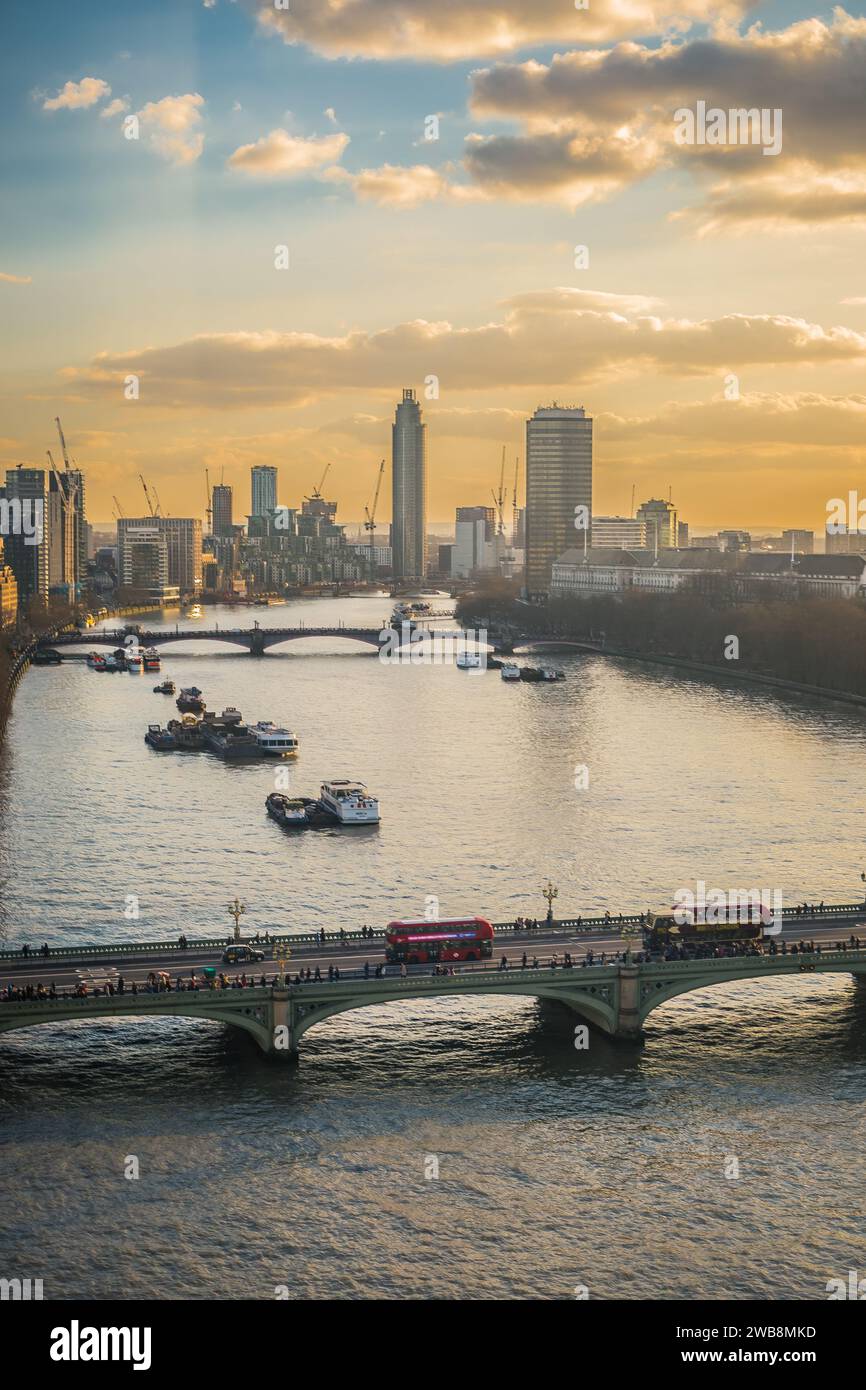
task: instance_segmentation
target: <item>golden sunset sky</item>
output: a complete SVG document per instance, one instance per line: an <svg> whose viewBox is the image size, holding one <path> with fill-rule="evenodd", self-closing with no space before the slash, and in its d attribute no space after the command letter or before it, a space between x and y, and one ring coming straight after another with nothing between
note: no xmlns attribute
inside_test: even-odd
<svg viewBox="0 0 866 1390"><path fill-rule="evenodd" d="M204 515L205 467L235 486L235 516L248 512L250 465L278 465L280 502L295 506L332 462L326 493L339 500L339 520L356 521L371 498L380 457L390 458L390 421L404 385L418 390L428 426L430 523L450 522L455 506L489 502L506 444L509 487L527 416L541 403L583 404L596 420L595 512L628 512L630 499L669 494L693 528L801 526L822 530L828 500L863 484L866 416L866 19L854 9L667 0L591 0L586 10L559 0L294 0L286 11L256 0L156 0L147 4L13 4L8 27L0 303L5 324L0 466L43 465L61 415L72 455L87 474L89 519L108 522L115 493L128 516L142 514L141 471L172 515ZM783 148L677 144L674 113L704 100L708 108L781 110ZM124 379L139 377L139 399L125 399ZM429 377L438 378L439 399L423 399ZM384 488L379 520L388 522L390 491ZM574 265L577 246L588 248L588 267ZM289 269L274 265L284 245ZM732 375L740 398L725 397Z"/></svg>

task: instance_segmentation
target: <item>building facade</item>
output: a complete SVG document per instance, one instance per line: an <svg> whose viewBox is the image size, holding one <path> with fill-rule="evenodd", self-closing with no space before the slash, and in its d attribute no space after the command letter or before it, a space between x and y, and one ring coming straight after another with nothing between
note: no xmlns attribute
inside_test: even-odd
<svg viewBox="0 0 866 1390"><path fill-rule="evenodd" d="M607 549L646 549L647 528L645 520L637 518L628 518L616 516L594 516L592 520L591 533L593 547Z"/></svg>
<svg viewBox="0 0 866 1390"><path fill-rule="evenodd" d="M174 598L178 595L199 593L202 588L202 528L200 520L159 516L144 518L119 518L117 526L118 552L118 582L123 586L162 590L161 596Z"/></svg>
<svg viewBox="0 0 866 1390"><path fill-rule="evenodd" d="M542 597L550 592L553 563L575 540L577 523L585 519L584 529L590 525L592 512L592 420L582 407L568 408L555 405L538 408L526 425L526 592L533 597Z"/></svg>
<svg viewBox="0 0 866 1390"><path fill-rule="evenodd" d="M212 494L212 527L214 536L224 536L231 535L233 531L233 495L231 486L221 484L214 486Z"/></svg>
<svg viewBox="0 0 866 1390"><path fill-rule="evenodd" d="M257 517L266 516L273 512L277 505L277 471L276 467L262 465L251 467L251 516Z"/></svg>
<svg viewBox="0 0 866 1390"><path fill-rule="evenodd" d="M679 529L676 509L671 502L661 499L650 499L639 506L636 513L637 519L644 522L646 530L646 547L654 551L678 547Z"/></svg>
<svg viewBox="0 0 866 1390"><path fill-rule="evenodd" d="M426 425L422 422L421 410L413 389L405 388L392 427L392 510L391 541L394 577L398 579L422 579L426 572Z"/></svg>
<svg viewBox="0 0 866 1390"><path fill-rule="evenodd" d="M493 507L478 506L474 507L459 507L456 511L455 538L451 558L451 573L452 577L467 578L475 573L488 572L497 568L498 553L496 544L495 511Z"/></svg>
<svg viewBox="0 0 866 1390"><path fill-rule="evenodd" d="M19 467L7 471L2 501L4 514L2 536L7 564L12 568L17 584L19 605L25 606L32 601L47 603L49 588L49 536L46 478L45 470Z"/></svg>

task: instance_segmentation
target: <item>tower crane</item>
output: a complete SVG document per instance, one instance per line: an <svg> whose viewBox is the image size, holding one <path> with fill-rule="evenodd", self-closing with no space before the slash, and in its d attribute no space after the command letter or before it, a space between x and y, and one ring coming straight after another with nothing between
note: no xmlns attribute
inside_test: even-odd
<svg viewBox="0 0 866 1390"><path fill-rule="evenodd" d="M58 432L61 445L63 459L66 471L70 471L70 463L65 440L60 419L59 417L55 417L55 422Z"/></svg>
<svg viewBox="0 0 866 1390"><path fill-rule="evenodd" d="M119 518L124 518L125 515L118 499L114 494L113 499Z"/></svg>
<svg viewBox="0 0 866 1390"><path fill-rule="evenodd" d="M370 576L371 582L375 575L375 562L374 558L375 546L375 518L382 479L385 468L385 461L383 458L380 462L373 502L371 509L365 506L365 518L364 527L369 535L369 558Z"/></svg>
<svg viewBox="0 0 866 1390"><path fill-rule="evenodd" d="M503 444L499 487L498 492L491 491L498 514L498 535L501 537L504 533L504 504L505 500L504 481L504 475L506 451L506 446Z"/></svg>
<svg viewBox="0 0 866 1390"><path fill-rule="evenodd" d="M150 513L151 517L156 517L157 513L155 510L145 481L143 475L139 474L139 476Z"/></svg>
<svg viewBox="0 0 866 1390"><path fill-rule="evenodd" d="M330 460L326 466L318 486L314 488L311 496L304 499L306 500L322 500L322 489L331 466Z"/></svg>

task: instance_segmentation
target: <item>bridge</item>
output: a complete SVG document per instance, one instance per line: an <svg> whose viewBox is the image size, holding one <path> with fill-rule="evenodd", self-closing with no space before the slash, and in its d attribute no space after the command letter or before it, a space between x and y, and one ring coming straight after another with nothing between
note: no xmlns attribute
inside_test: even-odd
<svg viewBox="0 0 866 1390"><path fill-rule="evenodd" d="M866 949L834 949L672 961L636 961L627 949L615 963L567 966L547 963L531 968L500 969L493 965L461 966L455 975L435 975L415 969L402 978L392 965L390 974L375 979L355 969L336 979L292 984L282 975L263 987L217 987L214 983L194 989L94 994L82 998L70 993L56 998L0 1001L0 1033L55 1022L140 1016L206 1019L238 1028L251 1035L265 1056L296 1061L301 1038L309 1029L335 1015L362 1008L408 1000L459 999L469 996L509 996L541 998L559 1004L570 1016L613 1039L634 1043L640 1042L649 1013L677 996L719 984L828 973L866 976Z"/></svg>
<svg viewBox="0 0 866 1390"><path fill-rule="evenodd" d="M378 649L382 643L381 634L383 630L395 631L386 620L380 627L357 627L341 623L335 626L309 626L302 624L290 627L217 628L207 629L197 627L192 629L167 628L135 632L140 647L159 647L171 643L194 641L224 642L244 648L253 656L260 657L270 647L287 642L310 638L336 638L356 641ZM122 647L130 635L129 629L102 630L92 629L85 632L72 632L60 634L45 644L53 647L85 647L89 650L96 646ZM465 635L460 631L448 632L425 628L424 622L415 621L407 626L411 629L422 629L442 638L461 638Z"/></svg>

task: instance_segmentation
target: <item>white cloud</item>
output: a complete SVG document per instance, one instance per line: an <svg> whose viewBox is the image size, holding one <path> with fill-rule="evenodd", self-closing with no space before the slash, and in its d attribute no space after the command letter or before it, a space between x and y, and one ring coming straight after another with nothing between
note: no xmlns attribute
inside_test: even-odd
<svg viewBox="0 0 866 1390"><path fill-rule="evenodd" d="M282 128L277 128L256 142L239 147L228 159L227 168L241 170L254 176L273 178L292 178L312 173L340 159L349 142L349 136L341 132L326 136L306 138L292 135Z"/></svg>
<svg viewBox="0 0 866 1390"><path fill-rule="evenodd" d="M100 118L110 118L123 113L129 110L130 103L128 98L116 98L108 103L100 113Z"/></svg>
<svg viewBox="0 0 866 1390"><path fill-rule="evenodd" d="M201 155L204 145L204 134L198 129L201 119L201 109L204 105L204 99L199 93L188 93L180 96L167 96L156 102L147 103L137 114L142 127L148 132L150 146L164 158L175 165L182 166L195 162Z"/></svg>
<svg viewBox="0 0 866 1390"><path fill-rule="evenodd" d="M23 285L32 283L32 276L19 276L9 273L4 273L0 272L0 281L8 283Z"/></svg>
<svg viewBox="0 0 866 1390"><path fill-rule="evenodd" d="M89 108L111 94L111 88L107 82L100 78L84 77L79 82L67 81L56 97L44 99L43 109L49 111L64 109L72 110Z"/></svg>

